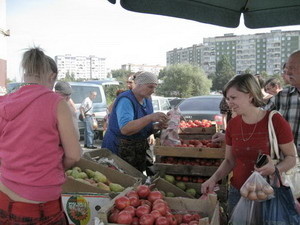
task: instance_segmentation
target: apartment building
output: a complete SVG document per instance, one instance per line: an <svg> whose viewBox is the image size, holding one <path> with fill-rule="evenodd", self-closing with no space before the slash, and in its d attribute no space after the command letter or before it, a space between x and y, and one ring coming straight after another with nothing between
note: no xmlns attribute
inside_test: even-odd
<svg viewBox="0 0 300 225"><path fill-rule="evenodd" d="M280 73L283 65L286 61L289 55L293 52L300 49L300 31L289 31L273 30L268 33L259 33L251 35L235 35L232 33L221 36L205 38L203 40L203 44L193 45L192 47L175 49L167 52L167 65L172 65L178 63L189 63L193 65L201 66L207 74L214 73L216 69L216 65L222 55L227 55L236 73L239 74L243 73L245 70L249 70L253 73L260 73L264 71L271 75Z"/></svg>
<svg viewBox="0 0 300 225"><path fill-rule="evenodd" d="M0 55L0 95L3 95L5 90L7 75L7 39L9 36L9 31L6 26L6 0L2 0L1 2L0 0L0 50L1 48Z"/></svg>
<svg viewBox="0 0 300 225"><path fill-rule="evenodd" d="M58 79L60 79L65 78L67 74L72 75L73 75L75 79L82 79L86 80L95 79L101 80L107 78L106 65L106 60L107 59L94 56L73 56L69 54L65 54L67 55L61 55L55 56L55 60L57 64L58 68Z"/></svg>
<svg viewBox="0 0 300 225"><path fill-rule="evenodd" d="M128 64L121 65L121 68L125 70L130 70L132 72L145 71L150 72L156 75L160 74L158 73L165 67L158 65L154 65L138 64L132 64L128 63Z"/></svg>

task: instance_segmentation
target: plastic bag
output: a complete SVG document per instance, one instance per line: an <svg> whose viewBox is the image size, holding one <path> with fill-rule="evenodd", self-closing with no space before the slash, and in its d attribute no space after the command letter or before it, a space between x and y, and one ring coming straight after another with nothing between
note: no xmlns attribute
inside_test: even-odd
<svg viewBox="0 0 300 225"><path fill-rule="evenodd" d="M262 225L261 210L261 203L256 201L253 201L243 197L242 196L234 209L231 217L229 223L231 225Z"/></svg>
<svg viewBox="0 0 300 225"><path fill-rule="evenodd" d="M124 171L120 168L119 168L113 159L109 159L105 157L101 158L96 162L102 165L106 166L112 169L118 170L119 172L124 173Z"/></svg>
<svg viewBox="0 0 300 225"><path fill-rule="evenodd" d="M241 196L250 200L259 201L264 201L274 197L274 191L270 184L266 181L264 177L262 177L259 173L255 171L250 176L245 182L241 188L240 191Z"/></svg>
<svg viewBox="0 0 300 225"><path fill-rule="evenodd" d="M162 131L160 139L161 139L161 144L165 146L175 146L181 144L181 142L179 138L178 131L179 126L180 122L181 115L180 111L177 107L175 108L174 108L168 112L169 119L168 123L168 127Z"/></svg>

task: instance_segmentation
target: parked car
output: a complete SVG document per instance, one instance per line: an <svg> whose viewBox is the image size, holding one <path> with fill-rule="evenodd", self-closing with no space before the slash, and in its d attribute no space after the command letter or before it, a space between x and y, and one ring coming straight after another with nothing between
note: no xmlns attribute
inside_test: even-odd
<svg viewBox="0 0 300 225"><path fill-rule="evenodd" d="M83 100L87 97L88 97L91 91L96 91L97 95L93 102L93 111L95 115L95 117L98 123L98 127L95 131L95 139L99 139L98 138L102 139L103 137L103 128L104 118L106 115L106 111L107 107L106 98L102 85L97 84L93 83L81 82L68 82L71 86L73 91L71 97L75 104L77 109L78 109L78 116L79 114L79 108ZM78 125L80 133L80 136L83 137L84 131L84 123L78 119Z"/></svg>
<svg viewBox="0 0 300 225"><path fill-rule="evenodd" d="M179 105L185 98L175 98L171 100L169 100L171 107L175 107Z"/></svg>
<svg viewBox="0 0 300 225"><path fill-rule="evenodd" d="M164 97L160 96L154 96L150 97L152 98L152 103L154 111L155 112L160 112L167 113L171 108L171 106L168 99Z"/></svg>
<svg viewBox="0 0 300 225"><path fill-rule="evenodd" d="M8 83L6 86L6 90L7 94L14 92L24 83L21 82L10 82L12 83Z"/></svg>
<svg viewBox="0 0 300 225"><path fill-rule="evenodd" d="M209 120L216 121L220 124L222 121L222 116L220 113L219 105L223 97L224 96L218 95L210 95L206 96L201 96L191 97L184 100L178 106L181 112L181 113L185 120L200 120L205 119Z"/></svg>

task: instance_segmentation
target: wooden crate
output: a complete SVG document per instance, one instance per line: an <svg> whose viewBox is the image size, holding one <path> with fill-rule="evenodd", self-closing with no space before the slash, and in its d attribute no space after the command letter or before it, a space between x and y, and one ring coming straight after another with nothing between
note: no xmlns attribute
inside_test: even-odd
<svg viewBox="0 0 300 225"><path fill-rule="evenodd" d="M184 134L215 134L217 131L217 127L218 126L214 125L210 127L203 127L187 128L179 128L178 133L181 134L181 133Z"/></svg>
<svg viewBox="0 0 300 225"><path fill-rule="evenodd" d="M219 168L215 166L208 166L188 165L173 164L159 163L154 163L154 170L161 175L161 174L180 175L188 175L207 176L212 176L214 172Z"/></svg>
<svg viewBox="0 0 300 225"><path fill-rule="evenodd" d="M225 149L223 148L207 148L187 147L181 147L161 146L154 146L154 154L157 156L168 156L179 157L200 158L201 158L221 159L225 157Z"/></svg>

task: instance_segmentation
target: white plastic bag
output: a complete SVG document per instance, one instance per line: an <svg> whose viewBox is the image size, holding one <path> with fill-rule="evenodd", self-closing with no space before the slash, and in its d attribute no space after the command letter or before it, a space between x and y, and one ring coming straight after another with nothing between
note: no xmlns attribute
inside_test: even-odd
<svg viewBox="0 0 300 225"><path fill-rule="evenodd" d="M240 191L241 196L250 200L259 201L264 201L274 197L274 191L270 184L266 181L264 177L262 177L259 173L255 171L249 177L245 182L241 188Z"/></svg>
<svg viewBox="0 0 300 225"><path fill-rule="evenodd" d="M263 224L261 220L261 203L256 201L253 201L243 197L242 196L234 209L231 217L229 223L231 225L258 225Z"/></svg>

